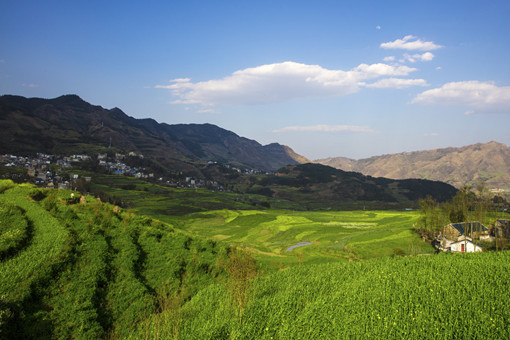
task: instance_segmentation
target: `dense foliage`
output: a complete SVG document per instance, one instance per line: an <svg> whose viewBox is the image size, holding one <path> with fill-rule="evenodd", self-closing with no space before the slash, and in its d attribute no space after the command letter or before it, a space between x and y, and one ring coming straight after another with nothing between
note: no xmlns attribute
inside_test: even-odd
<svg viewBox="0 0 510 340"><path fill-rule="evenodd" d="M279 169L275 175L264 175L254 176L244 181L239 180L237 186L238 190L264 195L271 198L289 201L303 209L310 210L326 209L341 210L352 210L359 209L365 206L371 209L398 209L417 206L416 201L429 195L439 201L450 199L455 195L457 189L445 183L417 179L407 180L398 180L366 176L355 172L347 172L323 165L310 163L290 166Z"/></svg>

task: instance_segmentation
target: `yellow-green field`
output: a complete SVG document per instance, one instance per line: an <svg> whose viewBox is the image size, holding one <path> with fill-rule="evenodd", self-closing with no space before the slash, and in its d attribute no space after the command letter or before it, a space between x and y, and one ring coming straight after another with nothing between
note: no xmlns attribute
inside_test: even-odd
<svg viewBox="0 0 510 340"><path fill-rule="evenodd" d="M419 213L411 211L354 211L332 212L303 212L280 210L219 210L192 214L175 222L176 226L191 233L247 248L264 257L272 257L272 262L305 261L321 262L335 260L354 260L397 255L413 255L434 253L429 243L424 243L414 231L414 227L419 217ZM287 251L287 249L301 242L312 243Z"/></svg>

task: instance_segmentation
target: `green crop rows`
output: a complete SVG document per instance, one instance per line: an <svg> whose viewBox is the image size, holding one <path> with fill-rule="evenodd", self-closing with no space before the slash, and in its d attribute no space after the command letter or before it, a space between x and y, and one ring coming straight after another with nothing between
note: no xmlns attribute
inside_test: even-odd
<svg viewBox="0 0 510 340"><path fill-rule="evenodd" d="M482 339L508 339L510 335L510 276L510 252L473 254L443 255L422 257L388 258L352 263L335 263L294 267L253 282L250 301L241 318L236 318L228 302L228 292L220 285L212 286L198 294L184 309L179 334L186 334L182 338L190 339L207 338L272 339L341 339L352 338L375 339L393 338L414 339L447 339L451 338Z"/></svg>
<svg viewBox="0 0 510 340"><path fill-rule="evenodd" d="M279 262L288 263L297 261L296 257L305 262L328 262L338 260L357 260L404 254L412 255L433 253L433 248L420 240L413 227L419 216L417 212L389 211L353 211L331 212L305 212L278 210L220 210L187 215L183 218L176 217L173 222L181 228L197 235L205 236L239 246L255 249L260 255L260 260L267 262ZM296 248L289 252L285 250L300 242L309 242L313 245Z"/></svg>
<svg viewBox="0 0 510 340"><path fill-rule="evenodd" d="M139 217L110 205L101 203L90 197L80 203L79 194L63 191L37 189L31 186L21 185L4 191L0 196L3 229L1 236L2 245L11 239L12 231L22 230L23 223L33 228L29 240L17 252L3 258L0 263L0 338L126 338L134 335L144 320L169 308L165 302L172 293L179 292L178 308L202 288L211 284L223 269L215 264L218 258L226 256L226 251L213 241L195 239L164 224L146 217Z"/></svg>

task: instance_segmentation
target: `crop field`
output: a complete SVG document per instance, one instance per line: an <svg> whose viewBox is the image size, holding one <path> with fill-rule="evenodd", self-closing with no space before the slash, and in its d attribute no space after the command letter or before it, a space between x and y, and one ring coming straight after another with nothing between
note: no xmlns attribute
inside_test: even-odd
<svg viewBox="0 0 510 340"><path fill-rule="evenodd" d="M105 175L94 177L93 189L103 191L120 199L131 206L136 212L151 216L163 220L168 220L169 216L177 215L181 216L190 213L221 209L227 207L231 209L250 209L267 203L267 197L253 194L240 194L228 192L221 192L200 188L192 189L172 188L152 183L147 182L143 180L124 176Z"/></svg>
<svg viewBox="0 0 510 340"><path fill-rule="evenodd" d="M433 254L433 248L427 243L423 242L413 230L419 216L418 212L408 211L354 211L332 212L303 212L283 210L220 210L187 215L185 218L175 219L174 224L179 227L196 235L200 235L250 249L260 256L263 261L288 263L293 262L322 262L340 260L361 260L385 256L404 255Z"/></svg>
<svg viewBox="0 0 510 340"><path fill-rule="evenodd" d="M510 338L510 310L510 252L421 256L432 252L432 247L420 240L412 228L418 217L417 212L379 211L326 212L300 212L284 210L220 210L197 212L186 215L165 215L171 224L70 191L42 189L29 185L16 185L9 181L0 181L0 339L46 339L50 338L111 339L238 339L431 338Z"/></svg>
<svg viewBox="0 0 510 340"><path fill-rule="evenodd" d="M9 185L0 195L0 243L1 247L0 270L0 338L16 339L75 338L127 338L134 334L142 321L151 315L172 308L178 307L201 289L215 282L215 278L222 273L221 259L226 258L227 250L214 242L206 239L196 239L175 230L171 226L147 217L137 216L113 206L99 202L93 197L83 197L71 191L39 189L30 185Z"/></svg>
<svg viewBox="0 0 510 340"><path fill-rule="evenodd" d="M334 263L294 267L253 281L248 301L242 313L234 313L230 303L228 290L220 285L214 285L202 291L183 308L179 333L186 339L211 338L252 339L440 339L508 339L510 335L510 275L510 252L500 253L458 254L442 254L437 256L384 258L352 263ZM145 331L154 336L161 334L152 323Z"/></svg>
<svg viewBox="0 0 510 340"><path fill-rule="evenodd" d="M299 263L316 263L351 260L362 260L384 256L405 255L432 254L434 250L428 243L422 242L413 229L420 215L415 211L303 211L295 210L286 202L270 201L271 206L282 206L286 209L262 208L258 205L268 199L264 196L232 193L219 193L204 189L181 189L169 188L122 176L103 176L95 179L95 188L106 191L130 204L132 210L171 224L180 229L200 237L204 237L249 249L257 255L259 262L277 267ZM301 242L307 242L312 244L285 251L290 247L295 246ZM217 210L221 206L229 209Z"/></svg>

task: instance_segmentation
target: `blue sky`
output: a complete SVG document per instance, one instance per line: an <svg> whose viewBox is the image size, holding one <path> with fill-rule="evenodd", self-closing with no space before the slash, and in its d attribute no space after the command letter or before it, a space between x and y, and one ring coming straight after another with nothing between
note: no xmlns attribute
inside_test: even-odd
<svg viewBox="0 0 510 340"><path fill-rule="evenodd" d="M510 144L510 26L510 1L188 1L21 1L3 1L0 17L0 93L49 98L72 93L93 104L109 108L118 107L134 118L149 118L168 123L212 123L263 144L278 142L311 159L340 156L358 159L377 155L494 141Z"/></svg>

